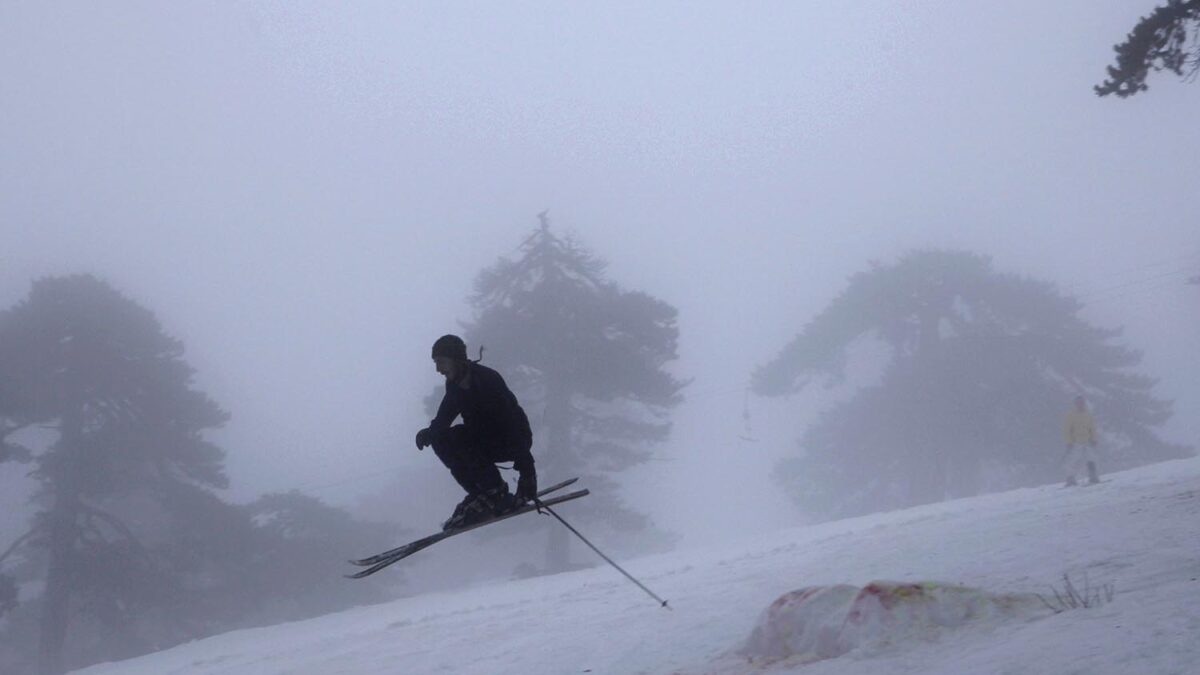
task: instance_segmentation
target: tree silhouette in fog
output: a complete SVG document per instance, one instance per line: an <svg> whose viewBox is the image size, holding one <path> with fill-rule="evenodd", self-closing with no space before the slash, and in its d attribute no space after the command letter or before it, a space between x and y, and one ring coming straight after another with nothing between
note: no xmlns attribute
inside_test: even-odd
<svg viewBox="0 0 1200 675"><path fill-rule="evenodd" d="M193 370L183 361L183 343L165 333L152 313L92 276L71 276L35 281L28 298L0 315L1 432L36 424L53 429L54 441L38 453L6 441L6 452L33 462L32 529L0 554L9 559L24 558L17 571L22 581L44 581L40 599L11 613L4 629L0 669L7 673L30 672L34 660L40 673L56 673L98 661L123 659L245 625L298 618L385 598L376 584L338 585L346 554L386 541L388 529L355 522L345 513L298 494L268 495L245 507L224 502L214 490L225 487L224 452L205 439L204 432L220 427L228 417L209 397L191 386ZM0 579L0 610L12 604L9 586Z"/></svg>
<svg viewBox="0 0 1200 675"><path fill-rule="evenodd" d="M894 508L1059 479L1062 416L1075 394L1086 394L1105 438L1105 466L1114 469L1188 455L1189 449L1162 441L1153 430L1171 416L1171 405L1152 396L1153 379L1131 371L1141 361L1138 353L1114 342L1121 332L1092 326L1078 316L1083 304L1057 292L1051 284L993 271L989 258L964 252L920 251L852 276L846 288L774 358L753 373L754 388L758 394L782 397L821 379L830 384L840 381L855 344L881 344L887 357L878 382L861 387L851 398L825 411L800 439L800 454L779 464L774 475L809 513L830 517Z"/></svg>
<svg viewBox="0 0 1200 675"><path fill-rule="evenodd" d="M359 551L377 550L397 536L397 527L387 524L364 522L342 509L331 506L312 496L294 491L266 494L243 507L255 525L253 543L245 548L253 552L238 578L238 588L254 601L240 608L247 616L240 623L275 623L321 615L354 606L390 599L392 595L383 591L382 584L396 584L404 579L401 570L393 570L386 578L346 584L346 559Z"/></svg>
<svg viewBox="0 0 1200 675"><path fill-rule="evenodd" d="M151 313L91 276L73 276L35 281L28 298L3 314L0 324L4 369L22 391L30 416L55 423L59 440L35 458L33 476L40 485L33 502L39 507L30 543L44 551L46 569L39 630L39 671L58 674L64 667L63 651L69 623L79 615L88 615L124 639L135 653L141 646L133 616L171 591L171 582L129 524L136 518L162 518L162 527L170 527L171 507L179 494L198 487L223 487L222 452L202 438L201 431L223 425L227 415L213 401L190 387L191 369L182 361L182 343L166 335Z"/></svg>
<svg viewBox="0 0 1200 675"><path fill-rule="evenodd" d="M32 456L32 452L14 438L20 433L36 423L27 398L23 396L12 370L13 364L4 359L4 355L0 352L0 465L9 462L28 462ZM17 606L18 596L16 580L9 574L0 574L0 618ZM6 549L0 552L0 566L11 557L31 536L27 535L10 544Z"/></svg>
<svg viewBox="0 0 1200 675"><path fill-rule="evenodd" d="M627 532L646 531L648 518L621 501L617 494L616 475L651 458L651 447L669 437L671 409L680 402L683 383L667 372L666 365L677 358L677 309L642 292L624 290L605 277L605 264L571 238L554 234L544 213L540 224L524 241L515 260L504 258L478 275L470 302L476 314L465 330L470 345L485 345L489 364L501 370L528 413L535 436L534 454L543 483L580 475L593 494L571 510L582 518ZM553 528L547 559L549 569L561 569L567 564L566 541L562 528Z"/></svg>
<svg viewBox="0 0 1200 675"><path fill-rule="evenodd" d="M1114 94L1124 99L1148 88L1146 79L1150 72L1166 70L1185 78L1194 78L1200 63L1200 0L1169 0L1165 5L1156 7L1148 16L1141 17L1124 42L1114 46L1116 64L1107 67L1108 79L1093 88L1099 97Z"/></svg>

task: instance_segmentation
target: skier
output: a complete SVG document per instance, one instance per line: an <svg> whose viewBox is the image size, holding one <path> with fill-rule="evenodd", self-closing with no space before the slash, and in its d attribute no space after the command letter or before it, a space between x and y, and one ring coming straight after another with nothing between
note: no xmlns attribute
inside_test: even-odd
<svg viewBox="0 0 1200 675"><path fill-rule="evenodd" d="M537 496L537 477L531 452L532 436L527 416L499 373L468 359L465 342L456 335L445 335L434 342L432 354L436 369L446 379L446 390L435 417L428 426L415 434L418 450L430 446L467 494L442 526L444 531L475 523L508 512ZM510 491L495 464L512 460L519 475L515 497ZM452 422L461 415L463 424L451 426Z"/></svg>
<svg viewBox="0 0 1200 675"><path fill-rule="evenodd" d="M1068 412L1065 422L1066 451L1064 455L1065 464L1068 475L1066 486L1077 486L1076 477L1082 463L1086 463L1089 476L1089 484L1099 483L1096 466L1094 449L1097 443L1097 437L1094 419L1088 411L1084 396L1076 396L1074 400L1074 408Z"/></svg>

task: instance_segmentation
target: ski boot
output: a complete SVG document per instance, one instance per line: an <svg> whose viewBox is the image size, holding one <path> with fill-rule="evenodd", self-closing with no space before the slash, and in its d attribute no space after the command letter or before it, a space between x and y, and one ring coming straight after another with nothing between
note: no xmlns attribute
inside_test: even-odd
<svg viewBox="0 0 1200 675"><path fill-rule="evenodd" d="M466 515L468 510L478 497L478 493L468 493L456 507L452 514L442 525L442 530L446 531L461 527L465 524Z"/></svg>
<svg viewBox="0 0 1200 675"><path fill-rule="evenodd" d="M481 492L465 508L461 526L469 525L485 521L512 511L517 506L514 496L509 492L507 484L502 483L498 486Z"/></svg>

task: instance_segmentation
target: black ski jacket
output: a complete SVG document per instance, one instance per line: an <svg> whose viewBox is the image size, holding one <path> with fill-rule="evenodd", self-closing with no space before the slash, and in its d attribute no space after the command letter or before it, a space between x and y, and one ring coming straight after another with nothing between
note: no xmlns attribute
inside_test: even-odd
<svg viewBox="0 0 1200 675"><path fill-rule="evenodd" d="M468 362L468 387L464 388L447 380L445 393L429 429L437 435L448 429L457 416L461 415L469 442L476 448L495 451L515 461L515 468L522 471L533 467L534 463L531 453L532 437L529 421L524 411L498 371L473 362Z"/></svg>

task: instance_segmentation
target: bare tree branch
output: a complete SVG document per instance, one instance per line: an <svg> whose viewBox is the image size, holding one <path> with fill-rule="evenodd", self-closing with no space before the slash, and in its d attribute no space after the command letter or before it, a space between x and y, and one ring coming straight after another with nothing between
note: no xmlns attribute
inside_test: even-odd
<svg viewBox="0 0 1200 675"><path fill-rule="evenodd" d="M15 541L3 554L0 554L0 564L20 546L38 532L42 528L38 527L34 527Z"/></svg>
<svg viewBox="0 0 1200 675"><path fill-rule="evenodd" d="M148 558L149 554L145 548L129 528L118 518L96 507L80 503L81 510L87 515L103 521L109 525L126 539L133 544L140 554Z"/></svg>

